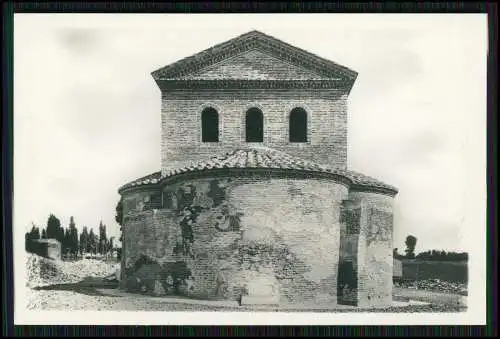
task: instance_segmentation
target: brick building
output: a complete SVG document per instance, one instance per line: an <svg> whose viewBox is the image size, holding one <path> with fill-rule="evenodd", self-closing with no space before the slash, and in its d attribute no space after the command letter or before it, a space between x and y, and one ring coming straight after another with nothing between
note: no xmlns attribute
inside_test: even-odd
<svg viewBox="0 0 500 339"><path fill-rule="evenodd" d="M392 289L392 265L393 199L397 192L395 188L367 176L347 169L347 99L357 76L356 72L257 31L252 31L152 72L152 76L161 90L162 110L161 167L159 171L126 184L119 189L123 204L122 287L128 290L159 295L179 294L206 299L229 299L249 303L293 303L320 302L371 306L391 303Z"/></svg>

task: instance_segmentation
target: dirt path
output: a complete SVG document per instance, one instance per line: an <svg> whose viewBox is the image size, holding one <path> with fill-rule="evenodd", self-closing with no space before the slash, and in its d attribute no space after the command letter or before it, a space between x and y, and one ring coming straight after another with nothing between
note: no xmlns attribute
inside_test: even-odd
<svg viewBox="0 0 500 339"><path fill-rule="evenodd" d="M208 303L202 304L179 302L174 299L170 300L150 298L138 295L126 296L104 294L99 292L100 288L96 289L86 286L76 287L70 284L58 285L52 290L50 286L40 290L29 289L28 302L28 309L37 310L93 310L102 311L106 310L115 311L214 311L248 312L249 309L238 307L215 306ZM384 309L377 309L377 312L456 312L464 311L464 306L455 302L461 296L451 295L443 295L435 292L431 295L422 291L397 290L399 296L405 295L414 300L421 300L433 303L428 305L414 305L402 307L392 307ZM290 309L286 310L273 308L258 311L274 312L275 311L298 312L367 312L362 309L338 307L334 309Z"/></svg>
<svg viewBox="0 0 500 339"><path fill-rule="evenodd" d="M131 298L129 297L118 297L94 295L83 294L72 291L50 290L38 290L40 291L31 290L28 300L28 309L33 310L61 310L84 311L102 311L106 310L111 311L220 311L220 308L200 305L160 303L138 297Z"/></svg>

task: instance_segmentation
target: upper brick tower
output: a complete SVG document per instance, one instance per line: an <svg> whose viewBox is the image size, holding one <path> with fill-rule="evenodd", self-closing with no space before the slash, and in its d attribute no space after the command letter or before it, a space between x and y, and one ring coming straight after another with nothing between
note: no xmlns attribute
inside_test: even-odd
<svg viewBox="0 0 500 339"><path fill-rule="evenodd" d="M324 59L257 31L252 31L152 72L152 76L162 91L162 126L161 169L163 174L173 168L177 168L240 148L251 147L267 147L327 166L346 169L347 163L347 98L357 76L356 72L330 61Z"/></svg>

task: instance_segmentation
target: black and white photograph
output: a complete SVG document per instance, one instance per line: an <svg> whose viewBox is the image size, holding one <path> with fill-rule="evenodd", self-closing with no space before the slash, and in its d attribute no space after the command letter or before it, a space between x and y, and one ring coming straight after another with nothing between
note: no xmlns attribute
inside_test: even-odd
<svg viewBox="0 0 500 339"><path fill-rule="evenodd" d="M16 324L131 325L461 325L486 323L486 113L488 34L487 14L14 14L13 202L15 313Z"/></svg>

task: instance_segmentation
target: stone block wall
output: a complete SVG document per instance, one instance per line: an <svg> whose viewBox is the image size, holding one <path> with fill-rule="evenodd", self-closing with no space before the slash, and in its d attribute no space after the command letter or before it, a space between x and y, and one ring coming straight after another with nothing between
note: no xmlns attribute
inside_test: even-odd
<svg viewBox="0 0 500 339"><path fill-rule="evenodd" d="M31 253L51 259L56 260L60 260L62 257L62 250L61 243L55 239L33 239L26 244L26 250Z"/></svg>
<svg viewBox="0 0 500 339"><path fill-rule="evenodd" d="M285 90L275 89L189 89L163 91L162 96L162 135L161 160L163 173L172 168L181 167L193 161L204 160L215 154L222 154L241 147L258 145L272 148L318 163L338 167L346 168L347 152L347 95L344 90L322 89L289 89ZM289 143L289 112L296 107L302 107L308 112L308 141L304 143ZM245 143L245 114L250 107L258 107L264 114L264 143ZM219 112L219 143L202 143L201 138L201 112L206 107L213 107Z"/></svg>
<svg viewBox="0 0 500 339"><path fill-rule="evenodd" d="M280 303L292 302L319 301L337 303L337 286L340 239L340 211L341 201L347 198L348 191L344 185L325 179L242 177L235 178L222 177L193 179L169 184L163 190L163 209L140 211L132 206L134 199L139 203L143 197L137 193L124 193L124 199L129 201L124 223L123 284L129 290L160 295L178 294L207 299L230 299L237 300L248 292L248 286L257 281L266 281L280 297Z"/></svg>
<svg viewBox="0 0 500 339"><path fill-rule="evenodd" d="M392 248L393 226L393 197L376 193L362 192L349 192L349 199L343 203L341 237L341 251L340 266L345 268L345 272L339 272L343 277L339 280L344 282L339 290L339 294L344 296L341 303L363 306L373 306L390 304L392 300L392 287L393 265Z"/></svg>

